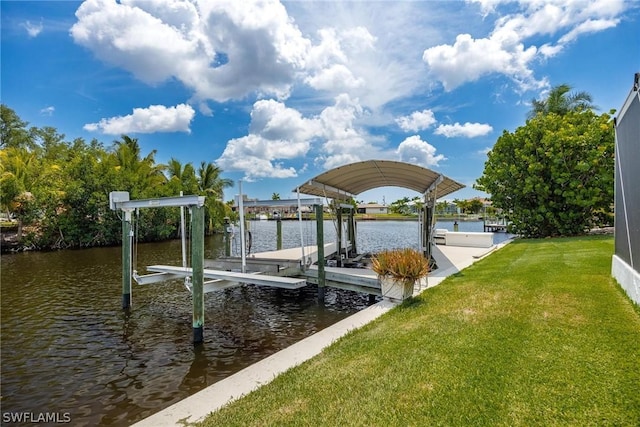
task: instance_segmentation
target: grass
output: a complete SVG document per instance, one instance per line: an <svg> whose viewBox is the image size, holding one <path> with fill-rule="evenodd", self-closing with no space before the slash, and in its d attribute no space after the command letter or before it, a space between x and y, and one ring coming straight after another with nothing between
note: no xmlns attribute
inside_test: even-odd
<svg viewBox="0 0 640 427"><path fill-rule="evenodd" d="M613 238L594 237L516 241L360 329L345 336L318 356L278 377L272 382L209 416L202 425L209 426L599 426L640 426L640 310L633 304L610 276Z"/></svg>

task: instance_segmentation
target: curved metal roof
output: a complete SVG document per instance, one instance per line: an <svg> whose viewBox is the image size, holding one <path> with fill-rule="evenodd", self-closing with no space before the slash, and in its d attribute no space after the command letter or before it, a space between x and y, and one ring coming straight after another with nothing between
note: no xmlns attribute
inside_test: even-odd
<svg viewBox="0 0 640 427"><path fill-rule="evenodd" d="M368 160L338 167L325 172L300 185L297 189L300 193L342 200L352 197L371 189L388 186L395 186L410 189L423 194L435 188L436 192L435 199L445 196L466 186L429 169L411 164L402 162L383 160Z"/></svg>

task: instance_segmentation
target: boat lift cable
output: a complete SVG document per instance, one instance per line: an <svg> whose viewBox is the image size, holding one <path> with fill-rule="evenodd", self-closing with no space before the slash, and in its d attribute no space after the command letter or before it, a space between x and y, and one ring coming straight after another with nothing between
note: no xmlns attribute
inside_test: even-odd
<svg viewBox="0 0 640 427"><path fill-rule="evenodd" d="M139 222L140 212L137 207L135 210L135 215L133 220L135 224L133 233L135 237L133 247L134 247L133 254L133 259L131 264L132 268L133 275L134 279L138 274L137 266L138 258L139 234Z"/></svg>
<svg viewBox="0 0 640 427"><path fill-rule="evenodd" d="M191 254L190 251L190 245L186 246L186 237L184 232L186 227L183 220L182 226L183 234L182 240L183 266L187 268L190 264L189 262ZM192 292L191 276L188 275L184 277L184 285L188 291ZM193 237L192 233L193 231L192 215L189 215L189 238L192 239ZM182 213L184 213L184 207L181 207Z"/></svg>
<svg viewBox="0 0 640 427"><path fill-rule="evenodd" d="M244 205L244 197L242 189L242 180L238 180L239 190L239 203L240 224L241 262L241 272L246 274L246 266L245 233L245 228Z"/></svg>
<svg viewBox="0 0 640 427"><path fill-rule="evenodd" d="M303 229L302 218L301 204L300 193L299 188L296 188L297 198L298 211L299 229L300 236L301 242L301 249L302 255L301 259L302 259L303 268L305 268L306 262L304 243Z"/></svg>

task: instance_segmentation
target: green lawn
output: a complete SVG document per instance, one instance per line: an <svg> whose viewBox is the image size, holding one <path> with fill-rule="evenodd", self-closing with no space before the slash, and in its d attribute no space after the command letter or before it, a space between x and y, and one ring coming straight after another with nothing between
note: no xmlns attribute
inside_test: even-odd
<svg viewBox="0 0 640 427"><path fill-rule="evenodd" d="M520 240L509 245L335 343L318 356L278 377L271 383L211 415L202 425L211 426L526 426L640 426L640 309L633 305L609 274L614 240L608 236L564 239Z"/></svg>

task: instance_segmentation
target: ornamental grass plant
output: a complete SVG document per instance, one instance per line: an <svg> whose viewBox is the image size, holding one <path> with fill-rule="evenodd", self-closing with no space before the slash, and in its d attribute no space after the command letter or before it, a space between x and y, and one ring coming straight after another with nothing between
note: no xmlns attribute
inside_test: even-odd
<svg viewBox="0 0 640 427"><path fill-rule="evenodd" d="M388 277L406 284L412 284L428 275L429 269L429 261L422 253L414 249L408 248L403 249L398 249L382 251L372 258L372 268L375 273L382 277Z"/></svg>

